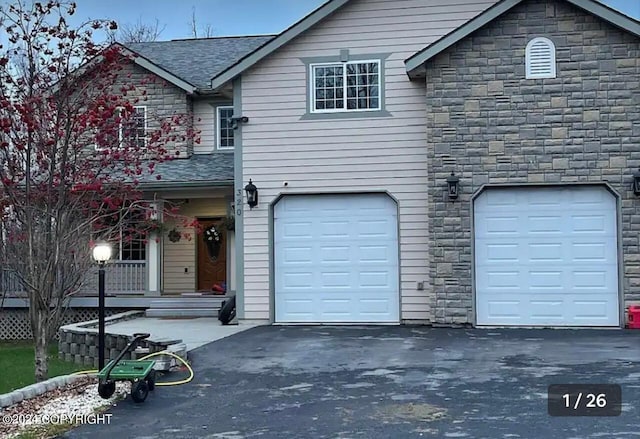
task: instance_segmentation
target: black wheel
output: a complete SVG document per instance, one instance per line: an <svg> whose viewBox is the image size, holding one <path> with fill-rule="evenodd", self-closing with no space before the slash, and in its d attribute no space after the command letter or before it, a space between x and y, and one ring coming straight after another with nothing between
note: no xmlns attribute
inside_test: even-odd
<svg viewBox="0 0 640 439"><path fill-rule="evenodd" d="M148 375L147 376L146 380L149 392L150 391L154 391L155 387L156 379L156 371L152 369Z"/></svg>
<svg viewBox="0 0 640 439"><path fill-rule="evenodd" d="M100 382L98 385L98 393L102 399L109 399L115 393L116 385L114 381L107 381L105 382Z"/></svg>
<svg viewBox="0 0 640 439"><path fill-rule="evenodd" d="M140 403L144 402L148 395L149 389L147 382L143 380L139 380L132 383L131 394L132 398L136 403Z"/></svg>
<svg viewBox="0 0 640 439"><path fill-rule="evenodd" d="M224 325L228 324L232 321L236 314L236 300L235 296L228 300L224 302L219 312L218 320Z"/></svg>

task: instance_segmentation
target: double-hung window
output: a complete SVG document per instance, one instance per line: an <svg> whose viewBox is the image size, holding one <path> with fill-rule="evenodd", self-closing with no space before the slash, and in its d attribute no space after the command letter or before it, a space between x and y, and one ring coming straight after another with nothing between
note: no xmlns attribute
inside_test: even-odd
<svg viewBox="0 0 640 439"><path fill-rule="evenodd" d="M95 149L99 150L128 147L129 148L145 148L147 141L147 111L145 106L134 106L132 114L125 114L124 108L118 108L115 112L113 122L107 123L100 130L95 139Z"/></svg>
<svg viewBox="0 0 640 439"><path fill-rule="evenodd" d="M351 61L334 63L311 64L311 113L322 113L360 111L375 111L381 109L381 98L380 94L381 84L380 61Z"/></svg>
<svg viewBox="0 0 640 439"><path fill-rule="evenodd" d="M133 107L133 113L124 118L120 124L120 139L121 145L134 148L143 148L146 146L147 136L147 126L146 107L142 106Z"/></svg>
<svg viewBox="0 0 640 439"><path fill-rule="evenodd" d="M141 226L144 222L144 212L129 211L124 215L120 221L120 226L118 232L118 241L115 249L116 257L121 261L142 261L146 260L146 245L147 237Z"/></svg>
<svg viewBox="0 0 640 439"><path fill-rule="evenodd" d="M217 108L217 150L234 150L234 132L232 119L234 112L234 107L230 106L221 106Z"/></svg>

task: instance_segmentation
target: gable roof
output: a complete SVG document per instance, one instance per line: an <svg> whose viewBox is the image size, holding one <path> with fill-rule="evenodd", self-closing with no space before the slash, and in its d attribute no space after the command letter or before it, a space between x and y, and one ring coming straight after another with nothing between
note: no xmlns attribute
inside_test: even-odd
<svg viewBox="0 0 640 439"><path fill-rule="evenodd" d="M270 41L257 49L238 60L227 68L212 76L211 83L211 88L216 89L222 86L236 77L278 49L309 29L335 12L350 1L348 0L328 0L327 2L285 30Z"/></svg>
<svg viewBox="0 0 640 439"><path fill-rule="evenodd" d="M154 66L187 83L193 88L203 90L209 89L211 84L211 77L218 74L266 43L274 39L274 35L256 36L219 37L200 39L191 39L151 42L129 43L124 46L138 55L152 65L142 66L152 71ZM163 78L172 82L169 78Z"/></svg>
<svg viewBox="0 0 640 439"><path fill-rule="evenodd" d="M410 78L418 77L424 70L426 62L438 54L449 48L469 35L507 12L525 0L502 0L489 8L482 13L412 56L405 61L406 70ZM633 19L595 0L563 0L604 20L617 27L640 37L640 22Z"/></svg>
<svg viewBox="0 0 640 439"><path fill-rule="evenodd" d="M157 65L146 58L127 47L119 43L116 43L121 49L124 54L131 57L131 60L136 64L162 78L188 93L193 93L195 90L195 86L185 81L171 72ZM90 64L83 68L89 68ZM100 58L96 58L97 61Z"/></svg>

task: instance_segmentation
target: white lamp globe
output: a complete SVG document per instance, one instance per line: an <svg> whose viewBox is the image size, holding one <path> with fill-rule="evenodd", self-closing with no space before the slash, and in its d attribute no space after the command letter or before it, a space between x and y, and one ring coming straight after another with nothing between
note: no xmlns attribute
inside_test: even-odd
<svg viewBox="0 0 640 439"><path fill-rule="evenodd" d="M111 257L112 253L112 249L110 244L106 242L98 242L95 246L92 251L94 260L99 263L104 263L108 261Z"/></svg>

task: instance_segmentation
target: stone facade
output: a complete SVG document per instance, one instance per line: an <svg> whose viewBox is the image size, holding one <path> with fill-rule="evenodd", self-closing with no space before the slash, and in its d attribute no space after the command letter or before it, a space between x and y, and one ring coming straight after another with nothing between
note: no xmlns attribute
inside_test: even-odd
<svg viewBox="0 0 640 439"><path fill-rule="evenodd" d="M147 106L147 119L148 129L152 131L159 128L161 121L174 116L188 114L192 125L188 127L180 127L180 134L186 134L188 128L192 128L193 120L193 103L184 90L181 89L130 61L119 74L119 81L129 84L133 82L136 86L135 92L130 94L140 100L134 105ZM188 141L167 145L167 149L172 152L179 152L181 158L187 157L193 154L193 138ZM147 92L143 96L142 91Z"/></svg>
<svg viewBox="0 0 640 439"><path fill-rule="evenodd" d="M58 335L58 355L61 360L81 365L98 367L98 321L94 321L60 327ZM130 311L106 318L105 339L105 360L108 361L116 358L131 340L131 335L112 333L108 325L121 321L138 318L143 315L143 311ZM139 342L138 346L149 349L150 353L165 351L171 345L181 341L179 340L169 340L147 339ZM129 352L122 357L126 360L136 359L135 352Z"/></svg>
<svg viewBox="0 0 640 439"><path fill-rule="evenodd" d="M473 323L472 246L472 198L485 184L569 184L581 182L608 183L620 197L624 278L622 286L626 304L640 300L640 200L631 190L632 173L640 166L640 39L617 28L565 2L555 1L526 1L431 60L427 66L427 122L429 170L430 265L434 292L432 299L433 321L440 323ZM556 46L557 78L525 80L525 45L537 36L549 37ZM446 179L452 170L460 177L461 197L453 203L447 199Z"/></svg>

